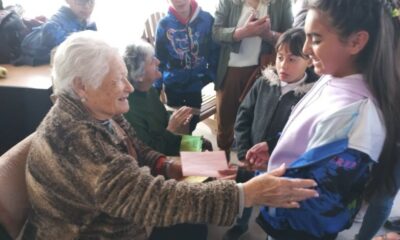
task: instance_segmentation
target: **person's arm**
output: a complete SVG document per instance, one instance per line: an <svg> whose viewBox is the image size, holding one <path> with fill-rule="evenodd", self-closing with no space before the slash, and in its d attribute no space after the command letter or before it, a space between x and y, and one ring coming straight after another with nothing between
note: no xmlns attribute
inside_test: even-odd
<svg viewBox="0 0 400 240"><path fill-rule="evenodd" d="M247 151L252 147L251 140L251 129L253 121L255 104L257 100L258 94L258 83L263 79L258 79L244 99L240 105L238 111L234 127L234 134L237 147L237 156L240 161L244 160Z"/></svg>
<svg viewBox="0 0 400 240"><path fill-rule="evenodd" d="M236 27L237 26L230 26L228 25L230 12L232 9L232 4L233 4L231 0L219 0L219 4L215 12L215 16L214 23L212 29L212 36L214 40L218 43L230 43L235 42L234 37L233 37Z"/></svg>
<svg viewBox="0 0 400 240"><path fill-rule="evenodd" d="M142 142L146 144L153 149L169 156L175 156L179 155L180 142L182 137L167 130L165 126L155 126L150 122L149 117L151 120L152 116L148 116L143 112L138 112L132 111L126 116L133 128L135 133L135 136L139 138Z"/></svg>
<svg viewBox="0 0 400 240"><path fill-rule="evenodd" d="M52 49L62 43L66 38L69 34L62 26L55 22L50 21L50 22L45 23L42 28L41 31L40 37L41 41L40 41L42 46L48 48L48 49Z"/></svg>
<svg viewBox="0 0 400 240"><path fill-rule="evenodd" d="M207 70L206 81L204 81L204 85L205 85L210 82L214 82L216 79L218 64L219 57L220 53L220 45L213 40L212 35L212 26L214 22L214 18L210 27L210 30L207 36L208 39L207 44L207 52L208 50L207 58L208 68Z"/></svg>
<svg viewBox="0 0 400 240"><path fill-rule="evenodd" d="M181 139L182 137L169 131L161 126L157 128L153 128L147 123L146 117L140 116L136 116L134 121L130 122L135 130L137 135L142 141L155 150L167 155L171 156L175 156L179 155L179 150Z"/></svg>
<svg viewBox="0 0 400 240"><path fill-rule="evenodd" d="M108 214L114 217L132 219L137 224L143 226L168 226L180 223L188 222L197 223L208 223L220 225L229 225L233 223L238 213L239 206L238 199L239 191L236 185L233 181L228 181L212 182L204 184L193 184L171 180L166 181L163 176L153 177L146 168L140 168L135 161L128 156L122 156L113 159L99 178L97 187L96 198L98 204L99 210ZM111 181L116 184L110 184Z"/></svg>
<svg viewBox="0 0 400 240"><path fill-rule="evenodd" d="M156 226L167 226L185 222L198 223L207 223L219 225L229 225L233 223L241 209L240 198L244 207L267 204L271 206L288 207L298 207L298 201L316 196L315 191L306 188L315 186L315 182L310 180L288 179L278 177L286 171L282 167L273 173L260 175L243 184L242 187L238 187L234 181L221 180L198 184L193 184L171 180L166 181L163 177L153 177L146 168L139 168L136 161L129 156L117 154L107 166L104 171L98 178L96 189L96 203L100 210L114 217L131 219L139 225Z"/></svg>

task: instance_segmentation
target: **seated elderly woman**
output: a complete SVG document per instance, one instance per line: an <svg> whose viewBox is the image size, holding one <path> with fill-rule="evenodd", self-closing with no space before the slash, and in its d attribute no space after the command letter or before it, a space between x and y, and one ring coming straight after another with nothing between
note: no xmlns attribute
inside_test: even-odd
<svg viewBox="0 0 400 240"><path fill-rule="evenodd" d="M178 134L179 129L188 126L192 113L192 108L184 106L173 113L170 117L164 105L160 100L158 91L152 86L153 82L161 77L161 73L158 68L160 62L154 55L154 47L147 42L143 41L138 41L126 47L124 58L128 72L128 78L134 88L134 92L128 97L130 108L129 112L124 115L135 130L138 138L154 150L169 156L178 156L185 138L193 138L193 136L181 135ZM158 228L154 228L150 237L148 237L152 240L172 239L177 240L202 240L207 239L207 226L204 224L179 224L172 227ZM212 145L206 140L201 140L198 136L196 140L204 141L203 148Z"/></svg>
<svg viewBox="0 0 400 240"><path fill-rule="evenodd" d="M124 59L128 69L128 77L134 88L134 92L128 98L131 107L128 113L124 114L126 118L136 131L137 137L150 147L157 151L170 156L175 156L179 155L182 139L188 136L177 134L183 132L179 130L188 127L192 113L192 108L184 106L175 111L170 117L164 105L160 100L158 91L151 84L161 77L161 73L158 68L160 62L154 55L154 48L148 43L143 41L139 41L128 46L124 55ZM204 140L205 144L211 146L207 140Z"/></svg>
<svg viewBox="0 0 400 240"><path fill-rule="evenodd" d="M180 163L166 161L166 156L154 151L137 139L135 132L121 114L129 111L128 96L134 90L127 78L127 70L118 50L99 37L99 33L83 31L69 36L58 48L55 54L53 67L54 91L58 98L55 104L39 126L33 139L27 162L26 173L27 189L32 208L22 235L23 239L147 239L146 227L157 226L166 226L185 222L224 225L232 224L244 206L267 205L292 208L299 207L299 201L317 196L315 191L309 188L317 184L312 180L280 178L285 170L283 166L274 172L258 176L241 185L232 181L222 180L198 184L177 181L169 178L178 178L182 176Z"/></svg>

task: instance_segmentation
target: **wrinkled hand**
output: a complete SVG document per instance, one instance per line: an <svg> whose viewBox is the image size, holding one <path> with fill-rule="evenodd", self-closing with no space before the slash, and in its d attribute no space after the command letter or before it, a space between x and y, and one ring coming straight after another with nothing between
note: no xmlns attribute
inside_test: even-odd
<svg viewBox="0 0 400 240"><path fill-rule="evenodd" d="M270 156L268 151L269 149L267 142L262 142L255 145L248 150L246 154L246 161L250 169L265 169L265 168Z"/></svg>
<svg viewBox="0 0 400 240"><path fill-rule="evenodd" d="M172 163L171 161L169 168L168 166L167 176L172 179L179 180L183 178L182 167L180 160L172 158Z"/></svg>
<svg viewBox="0 0 400 240"><path fill-rule="evenodd" d="M177 133L178 131L189 123L192 117L192 108L184 106L173 112L170 118L167 128L170 132Z"/></svg>
<svg viewBox="0 0 400 240"><path fill-rule="evenodd" d="M213 151L213 147L211 142L207 139L203 137L201 138L202 140L202 151Z"/></svg>
<svg viewBox="0 0 400 240"><path fill-rule="evenodd" d="M281 177L286 170L284 164L281 167L269 173L263 174L253 178L245 183L243 185L245 197L245 206L248 207L258 205L266 205L271 207L288 208L297 208L300 206L298 202L312 197L317 197L318 193L314 190L308 188L314 187L318 184L313 180L303 179L293 179Z"/></svg>

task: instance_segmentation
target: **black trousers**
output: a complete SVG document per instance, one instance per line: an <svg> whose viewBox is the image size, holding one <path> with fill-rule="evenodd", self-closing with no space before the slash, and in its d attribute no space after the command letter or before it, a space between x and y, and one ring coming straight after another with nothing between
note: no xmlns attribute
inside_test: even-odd
<svg viewBox="0 0 400 240"><path fill-rule="evenodd" d="M149 240L206 240L208 233L207 224L179 224L169 227L155 227L152 233L149 238Z"/></svg>

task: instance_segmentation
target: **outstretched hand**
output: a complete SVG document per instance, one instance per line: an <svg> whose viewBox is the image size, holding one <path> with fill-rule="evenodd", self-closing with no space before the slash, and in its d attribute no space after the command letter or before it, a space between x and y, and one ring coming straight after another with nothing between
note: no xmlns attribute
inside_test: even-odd
<svg viewBox="0 0 400 240"><path fill-rule="evenodd" d="M294 179L282 177L286 170L285 166L283 165L271 172L263 174L253 178L247 182L243 184L245 196L245 206L248 207L258 205L266 205L271 207L288 208L299 208L299 201L318 196L317 190L310 189L318 185L314 180L304 179Z"/></svg>
<svg viewBox="0 0 400 240"><path fill-rule="evenodd" d="M255 145L248 150L246 154L246 161L249 167L253 169L265 169L265 168L270 156L269 153L269 148L267 142L262 142Z"/></svg>

